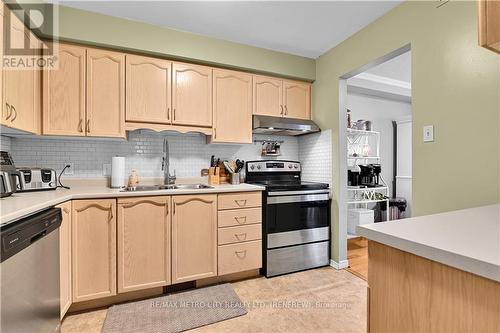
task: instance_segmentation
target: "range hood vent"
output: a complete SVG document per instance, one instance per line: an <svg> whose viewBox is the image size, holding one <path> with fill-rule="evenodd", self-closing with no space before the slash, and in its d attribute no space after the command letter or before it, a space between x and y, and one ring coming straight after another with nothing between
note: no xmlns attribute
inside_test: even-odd
<svg viewBox="0 0 500 333"><path fill-rule="evenodd" d="M277 117L254 115L253 118L253 133L258 134L296 136L318 132L321 130L312 120L292 119Z"/></svg>

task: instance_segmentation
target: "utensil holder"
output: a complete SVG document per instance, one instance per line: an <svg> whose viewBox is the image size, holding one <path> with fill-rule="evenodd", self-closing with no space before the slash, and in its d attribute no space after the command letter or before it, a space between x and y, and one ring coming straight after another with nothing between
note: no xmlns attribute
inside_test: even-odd
<svg viewBox="0 0 500 333"><path fill-rule="evenodd" d="M236 185L240 184L240 174L238 173L231 173L230 176L230 180L232 185Z"/></svg>

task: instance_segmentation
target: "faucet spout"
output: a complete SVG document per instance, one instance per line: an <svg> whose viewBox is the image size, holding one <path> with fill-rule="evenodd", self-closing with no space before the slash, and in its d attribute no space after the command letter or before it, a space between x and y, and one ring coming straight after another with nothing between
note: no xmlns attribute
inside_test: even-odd
<svg viewBox="0 0 500 333"><path fill-rule="evenodd" d="M162 169L164 172L164 184L167 185L174 184L176 179L175 172L174 170L174 176L171 176L169 170L170 166L169 155L169 146L167 138L165 136L163 143L163 150L162 165Z"/></svg>

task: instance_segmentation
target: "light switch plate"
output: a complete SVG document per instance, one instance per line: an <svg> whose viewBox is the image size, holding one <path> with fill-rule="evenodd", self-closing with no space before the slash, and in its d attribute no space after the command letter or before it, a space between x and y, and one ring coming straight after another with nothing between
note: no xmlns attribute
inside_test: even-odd
<svg viewBox="0 0 500 333"><path fill-rule="evenodd" d="M426 142L433 142L434 140L434 126L432 125L428 125L423 127L423 141Z"/></svg>
<svg viewBox="0 0 500 333"><path fill-rule="evenodd" d="M110 176L111 174L111 164L103 164L103 176Z"/></svg>

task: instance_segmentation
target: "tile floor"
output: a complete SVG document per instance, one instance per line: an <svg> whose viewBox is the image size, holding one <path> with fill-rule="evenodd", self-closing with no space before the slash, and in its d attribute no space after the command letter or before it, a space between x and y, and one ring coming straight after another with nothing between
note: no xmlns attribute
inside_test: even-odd
<svg viewBox="0 0 500 333"><path fill-rule="evenodd" d="M366 332L366 282L345 270L338 271L330 267L326 267L268 279L262 277L231 283L234 289L242 301L252 304L247 315L192 330L190 332L335 332ZM62 333L99 333L106 316L106 309L67 316L62 325Z"/></svg>

